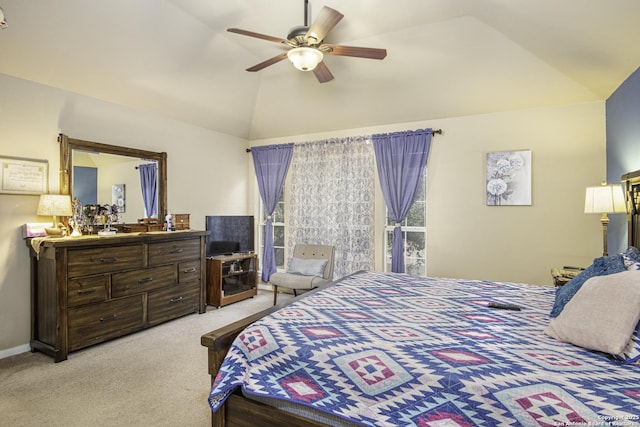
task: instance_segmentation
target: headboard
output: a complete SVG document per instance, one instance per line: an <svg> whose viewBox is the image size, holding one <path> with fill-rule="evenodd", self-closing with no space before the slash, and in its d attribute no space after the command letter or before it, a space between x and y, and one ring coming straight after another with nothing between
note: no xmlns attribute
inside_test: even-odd
<svg viewBox="0 0 640 427"><path fill-rule="evenodd" d="M628 220L628 245L640 248L640 170L628 173L621 177L625 191L625 197L627 202Z"/></svg>

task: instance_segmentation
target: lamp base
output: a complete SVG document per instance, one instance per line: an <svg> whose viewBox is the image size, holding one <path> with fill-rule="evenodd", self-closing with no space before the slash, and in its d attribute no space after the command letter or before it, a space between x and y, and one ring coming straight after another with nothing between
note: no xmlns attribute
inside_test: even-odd
<svg viewBox="0 0 640 427"><path fill-rule="evenodd" d="M603 226L603 255L604 257L608 256L608 240L607 235L609 219L607 213L602 213L601 220L601 222Z"/></svg>
<svg viewBox="0 0 640 427"><path fill-rule="evenodd" d="M45 227L45 231L48 236L62 236L63 234L63 230L60 228L49 227Z"/></svg>

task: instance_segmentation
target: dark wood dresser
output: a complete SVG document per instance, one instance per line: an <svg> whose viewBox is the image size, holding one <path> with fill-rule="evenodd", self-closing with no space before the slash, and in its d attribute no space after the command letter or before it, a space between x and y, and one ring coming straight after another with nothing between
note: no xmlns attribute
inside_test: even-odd
<svg viewBox="0 0 640 427"><path fill-rule="evenodd" d="M163 232L119 234L112 236L86 236L71 238L29 240L32 259L32 331L31 348L53 356L56 362L66 360L69 352L152 326L194 312L205 313L205 243L206 231Z"/></svg>

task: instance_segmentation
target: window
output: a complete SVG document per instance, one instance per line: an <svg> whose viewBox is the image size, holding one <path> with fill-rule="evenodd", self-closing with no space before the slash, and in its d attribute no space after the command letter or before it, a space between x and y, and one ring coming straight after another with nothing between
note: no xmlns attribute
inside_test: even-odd
<svg viewBox="0 0 640 427"><path fill-rule="evenodd" d="M272 218L274 230L274 248L276 264L276 268L279 270L284 270L285 256L285 215L284 188L273 214ZM267 215L265 211L263 202L261 200L260 196L258 196L260 200L261 223L260 224L259 242L260 254L264 254L264 231L265 225L264 223Z"/></svg>
<svg viewBox="0 0 640 427"><path fill-rule="evenodd" d="M406 273L415 275L426 276L426 176L426 168L420 183L413 206L410 209L406 218L402 223L402 229L404 245L405 267ZM392 240L395 223L390 217L387 209L384 245L385 243L385 271L391 271L391 262Z"/></svg>

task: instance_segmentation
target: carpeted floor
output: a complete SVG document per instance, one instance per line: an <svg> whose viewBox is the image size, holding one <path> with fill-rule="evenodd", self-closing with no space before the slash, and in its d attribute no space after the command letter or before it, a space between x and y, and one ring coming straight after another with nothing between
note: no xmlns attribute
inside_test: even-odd
<svg viewBox="0 0 640 427"><path fill-rule="evenodd" d="M209 306L205 315L194 314L121 338L72 353L66 361L55 364L53 359L40 353L25 353L0 360L0 426L208 426L211 422L207 399L211 379L207 373L207 351L200 344L200 335L272 306L273 294L268 291L259 291L259 296L217 309ZM293 296L280 293L278 303L284 302Z"/></svg>

